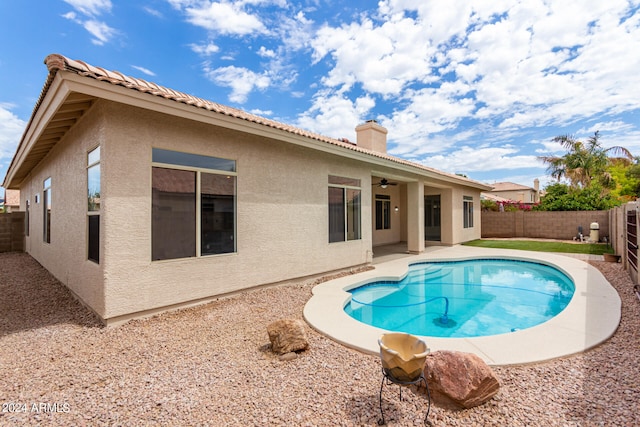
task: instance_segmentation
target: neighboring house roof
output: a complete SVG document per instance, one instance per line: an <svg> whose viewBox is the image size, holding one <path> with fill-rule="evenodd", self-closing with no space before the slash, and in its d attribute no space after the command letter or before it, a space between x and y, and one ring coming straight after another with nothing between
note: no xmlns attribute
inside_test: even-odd
<svg viewBox="0 0 640 427"><path fill-rule="evenodd" d="M511 182L499 182L492 185L492 190L481 192L481 198L497 201L524 203L538 202L540 195L536 188L526 186ZM534 181L534 185L538 186L538 180ZM530 195L531 200L525 201L524 199L528 199ZM498 196L502 200L497 199ZM525 196L527 193L529 196Z"/></svg>
<svg viewBox="0 0 640 427"><path fill-rule="evenodd" d="M5 192L5 200L4 204L7 206L19 206L20 204L20 191L16 190L6 189Z"/></svg>
<svg viewBox="0 0 640 427"><path fill-rule="evenodd" d="M496 195L490 193L486 193L484 192L482 193L481 194L481 199L484 200L488 200L496 202L504 202L502 203L512 202L512 200Z"/></svg>
<svg viewBox="0 0 640 427"><path fill-rule="evenodd" d="M106 91L109 87L94 85L93 91L87 90L88 79L109 84L115 88L108 94L115 102L126 102L121 91L114 91L116 87L122 87L138 93L161 98L175 102L175 110L186 106L199 109L215 115L235 118L266 128L276 129L293 135L320 142L406 166L423 175L473 187L487 191L490 187L482 183L382 153L371 151L348 142L343 139L335 139L272 120L257 116L244 111L199 98L120 73L93 66L79 60L73 60L58 54L53 54L46 57L44 61L50 71L45 84L3 183L4 188L17 188L32 168L36 166L91 106L96 99L105 96L107 92L96 95L97 91ZM52 102L57 94L61 97L54 102L60 102L60 107L49 115L39 112L44 103ZM62 87L62 80L68 80L67 87ZM164 104L163 111L171 114ZM152 101L149 97L144 101Z"/></svg>
<svg viewBox="0 0 640 427"><path fill-rule="evenodd" d="M537 191L532 187L530 187L510 182L500 182L492 184L492 192L513 191L521 191L525 190L532 191Z"/></svg>

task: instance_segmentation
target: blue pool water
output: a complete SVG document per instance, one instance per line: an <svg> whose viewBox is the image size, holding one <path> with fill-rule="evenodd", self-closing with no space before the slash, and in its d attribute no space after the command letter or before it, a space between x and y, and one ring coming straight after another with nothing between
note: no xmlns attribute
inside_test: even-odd
<svg viewBox="0 0 640 427"><path fill-rule="evenodd" d="M354 319L387 330L434 337L475 337L507 333L532 327L548 320L560 313L568 304L574 294L575 286L569 277L554 267L533 262L499 259L478 259L462 261L419 263L410 266L407 276L399 281L376 281L351 290L352 298L343 310Z"/></svg>

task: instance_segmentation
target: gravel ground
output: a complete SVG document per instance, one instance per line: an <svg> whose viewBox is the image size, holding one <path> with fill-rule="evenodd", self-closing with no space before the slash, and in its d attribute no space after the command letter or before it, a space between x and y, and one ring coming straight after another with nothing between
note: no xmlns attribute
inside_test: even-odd
<svg viewBox="0 0 640 427"><path fill-rule="evenodd" d="M88 311L73 299L64 287L27 254L0 253L0 425L212 425L288 425L293 426L376 425L379 415L380 362L378 358L345 348L308 328L310 348L291 361L281 361L271 352L266 327L270 322L284 318L302 318L302 309L314 285L311 281L255 290L197 307L130 322L117 328L103 328ZM433 406L428 419L436 426L494 425L499 426L640 426L640 303L632 290L632 282L617 263L593 262L617 289L622 299L622 320L617 333L605 343L584 353L539 364L493 368L501 382L501 392L486 405L466 410L454 410ZM384 388L383 403L388 425L422 425L426 407L426 396L406 390L400 402L396 386Z"/></svg>

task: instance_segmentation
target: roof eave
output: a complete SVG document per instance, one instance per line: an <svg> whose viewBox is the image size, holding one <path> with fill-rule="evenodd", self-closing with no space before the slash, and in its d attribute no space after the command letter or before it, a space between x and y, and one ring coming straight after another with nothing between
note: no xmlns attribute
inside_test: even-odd
<svg viewBox="0 0 640 427"><path fill-rule="evenodd" d="M74 89L65 76L57 72L53 72L47 77L47 82L22 136L3 182L4 188L17 189L30 172L66 134L91 106L95 99L83 95L79 97L74 95Z"/></svg>
<svg viewBox="0 0 640 427"><path fill-rule="evenodd" d="M50 73L47 77L46 82L21 138L3 181L2 187L10 189L18 189L21 182L14 182L15 175L22 165L34 142L34 137L46 124L45 116L49 105L53 102L52 98L58 92L61 79L56 79L56 73Z"/></svg>
<svg viewBox="0 0 640 427"><path fill-rule="evenodd" d="M442 182L471 187L483 191L492 189L488 185L411 162L382 153L372 151L335 139L255 116L230 107L226 107L152 84L98 68L54 54L44 59L50 72L47 80L4 179L3 187L17 189L27 174L19 174L32 150L48 127L57 111L61 110L74 93L131 105L175 116L182 117L252 134L283 141L375 165L413 173L428 179L436 179Z"/></svg>

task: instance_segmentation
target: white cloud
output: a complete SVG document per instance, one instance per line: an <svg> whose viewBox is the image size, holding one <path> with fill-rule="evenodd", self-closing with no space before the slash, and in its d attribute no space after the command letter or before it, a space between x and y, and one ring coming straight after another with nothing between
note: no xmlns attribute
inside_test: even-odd
<svg viewBox="0 0 640 427"><path fill-rule="evenodd" d="M262 44L256 54L267 61L260 66L266 70L264 74L268 75L271 81L273 86L284 92L288 91L291 85L298 80L299 74L299 61L300 57L298 52L308 46L313 33L312 28L312 21L306 19L303 13L299 12L292 18L285 15L277 14L277 25L271 28L269 36L275 41L276 45L275 49L268 49ZM297 97L296 93L290 92L292 97Z"/></svg>
<svg viewBox="0 0 640 427"><path fill-rule="evenodd" d="M635 156L640 156L640 130L633 124L624 121L616 120L618 121L593 123L586 127L582 127L572 132L565 133L580 141L584 141L593 136L596 131L599 131L599 141L603 147L621 146L627 148ZM567 152L559 143L550 140L555 136L561 135L554 135L547 140L540 142L541 148L535 151L540 155L561 155Z"/></svg>
<svg viewBox="0 0 640 427"><path fill-rule="evenodd" d="M132 65L131 67L149 76L156 76L156 74L152 71L146 68L140 66Z"/></svg>
<svg viewBox="0 0 640 427"><path fill-rule="evenodd" d="M292 83L296 81L298 77L298 73L294 66L278 57L272 59L266 66L266 71L263 73L268 76L272 84L282 90L287 90Z"/></svg>
<svg viewBox="0 0 640 427"><path fill-rule="evenodd" d="M303 47L308 39L311 32L306 30L310 23L301 12L292 17L278 15L278 25L262 35L266 35L277 41L275 49L270 49L262 45L255 51L257 55L265 60L260 66L262 70L258 73L250 70L246 67L226 67L213 71L205 64L205 73L213 82L233 89L230 99L236 102L245 102L249 93L255 89L262 90L270 86L285 91L298 79L298 71L294 64L293 51ZM207 48L193 44L191 49L203 55L209 55L219 51L218 47L210 42ZM251 5L282 5L286 6L286 2L258 1L252 1ZM220 59L231 61L235 61L234 52L227 51ZM233 76L250 80L236 82L232 81ZM248 2L238 2L233 5L234 8L239 8ZM201 4L197 7L203 9L206 5ZM257 81L251 81L251 77L256 77ZM225 3L226 7L231 5ZM278 37L274 37L277 33Z"/></svg>
<svg viewBox="0 0 640 427"><path fill-rule="evenodd" d="M143 9L146 12L150 15L155 17L158 18L164 18L164 15L159 11L158 10L148 6L144 6Z"/></svg>
<svg viewBox="0 0 640 427"><path fill-rule="evenodd" d="M248 4L246 5L263 6L277 6L283 8L288 6L287 0L240 0L236 2L239 5L243 5Z"/></svg>
<svg viewBox="0 0 640 427"><path fill-rule="evenodd" d="M287 14L279 15L277 24L272 31L282 43L284 48L288 51L296 51L307 48L310 44L314 35L315 30L313 20L308 19L301 10L292 17Z"/></svg>
<svg viewBox="0 0 640 427"><path fill-rule="evenodd" d="M272 50L268 49L263 46L261 46L257 53L258 53L259 56L266 58L275 58L276 56L276 52Z"/></svg>
<svg viewBox="0 0 640 427"><path fill-rule="evenodd" d="M407 19L385 23L380 26L375 26L373 21L366 19L361 23L354 23L337 28L326 26L320 29L311 43L314 50L313 59L316 63L329 54L335 61L335 66L323 80L324 85L331 87L350 87L358 82L368 92L381 94L385 96L398 95L409 82L430 80L429 75L431 68L430 58L435 51L431 45L421 37L422 28L413 20Z"/></svg>
<svg viewBox="0 0 640 427"><path fill-rule="evenodd" d="M564 124L608 110L624 111L635 107L640 90L632 70L640 66L640 55L631 53L630 46L639 45L640 33L638 25L627 24L621 27L617 23L625 9L625 4L619 2L575 5L556 2L527 8L522 4L513 7L506 18L496 23L479 27L468 35L470 51L478 53L471 65L467 65L465 78L469 78L469 68L473 67L478 101L484 105L479 111L481 117L505 116L500 126L517 128L555 124Z"/></svg>
<svg viewBox="0 0 640 427"><path fill-rule="evenodd" d="M271 88L289 92L290 100L315 92L305 111L297 116L299 126L336 137L355 138L354 126L366 119L375 118L389 130L390 153L418 161L426 159L451 171L473 171L478 168L497 167L543 168L534 156L552 148L547 132L570 133L577 123L592 133L594 127L608 130L619 139L631 143L637 127L634 117L621 118L626 112L639 110L640 88L636 71L640 68L640 16L638 0L566 2L551 0L473 2L466 0L450 0L446 2L417 2L413 0L379 0L377 10L347 6L320 12L319 1L302 6L282 0L167 0L194 25L206 29L214 41L190 47L203 56L218 53L227 61L245 60L250 53L259 65L230 66L204 71L214 83L231 88L230 100L245 103L251 92ZM228 49L222 36L241 36L244 45ZM302 77L314 76L302 89L292 84ZM477 153L469 151L472 144L482 144ZM520 147L505 145L516 140Z"/></svg>
<svg viewBox="0 0 640 427"><path fill-rule="evenodd" d="M375 105L373 98L366 96L358 98L354 101L340 95L333 93L326 92L316 94L313 99L313 106L298 118L297 125L302 128L326 135L336 138L346 138L355 142L355 128L359 123L363 122L365 117L369 118L368 116Z"/></svg>
<svg viewBox="0 0 640 427"><path fill-rule="evenodd" d="M473 99L464 96L468 90L462 86L456 89L457 83L443 85L440 89L425 89L407 93L408 102L406 107L395 112L390 118L390 129L394 130L394 140L399 143L412 145L418 140L429 135L455 129L461 119L471 116L475 107Z"/></svg>
<svg viewBox="0 0 640 427"><path fill-rule="evenodd" d="M601 134L603 147L620 146L627 148L635 156L640 156L640 129L635 129L631 131L617 132L608 132Z"/></svg>
<svg viewBox="0 0 640 427"><path fill-rule="evenodd" d="M471 2L467 0L450 0L446 2L417 2L413 0L384 0L379 3L380 14L387 19L396 19L403 16L407 11L416 12L423 28L425 38L430 40L436 46L449 41L454 38L463 38L468 29L476 24L488 21L507 10L513 2L509 0L494 0L490 2Z"/></svg>
<svg viewBox="0 0 640 427"><path fill-rule="evenodd" d="M519 149L515 147L481 147L465 146L445 155L437 155L426 157L420 161L422 164L453 173L485 172L489 170L514 170L528 168L544 168L542 162L538 160L536 156L528 155L519 155Z"/></svg>
<svg viewBox="0 0 640 427"><path fill-rule="evenodd" d="M77 13L72 11L61 16L72 21L81 26L93 36L92 43L96 45L103 45L109 42L112 38L118 34L118 31L111 27L103 21L96 20L94 17L98 16L105 12L110 12L112 5L110 0L63 0L83 15L90 17L88 18L80 18Z"/></svg>
<svg viewBox="0 0 640 427"><path fill-rule="evenodd" d="M640 65L640 17L637 13L619 24L629 12L627 1L570 3L533 1L529 2L496 1L489 4L465 1L433 2L416 2L409 0L384 0L379 3L380 22L364 17L361 22L335 27L327 25L319 30L312 42L313 50L312 58L315 63L330 57L333 66L321 82L339 93L356 95L359 87L366 93L381 95L394 106L394 112L385 118L391 138L400 145L398 152L406 153L422 149L420 141L434 140L434 135L455 130L463 120L476 120L494 124L485 128L488 138L500 138L519 129L552 125L564 125L605 112L616 113L637 109L640 89L636 75Z"/></svg>
<svg viewBox="0 0 640 427"><path fill-rule="evenodd" d="M616 146L621 146L627 148L635 156L640 155L640 130L633 124L623 121L618 120L610 122L600 122L594 123L586 127L582 127L573 131L550 136L548 139L534 142L540 147L535 150L535 154L540 156L553 155L563 156L567 150L558 143L552 141L552 137L567 134L581 141L585 141L590 137L592 137L595 131L600 131L600 142L602 146L606 148ZM540 177L542 183L544 180L546 185L554 180Z"/></svg>
<svg viewBox="0 0 640 427"><path fill-rule="evenodd" d="M266 117L271 116L273 115L273 111L271 110L251 109L253 110L250 110L251 113L262 117Z"/></svg>
<svg viewBox="0 0 640 427"><path fill-rule="evenodd" d="M202 56L210 56L215 53L217 53L220 49L217 45L211 42L210 42L206 44L197 45L199 44L191 44L190 46L192 50L193 51L198 54Z"/></svg>
<svg viewBox="0 0 640 427"><path fill-rule="evenodd" d="M540 147L535 150L535 154L536 153L541 156L561 154L564 150L560 144L551 140L552 137L547 140L539 142ZM553 135L556 136L561 136L559 135Z"/></svg>
<svg viewBox="0 0 640 427"><path fill-rule="evenodd" d="M218 85L231 88L232 92L229 96L229 100L233 102L243 104L247 99L249 94L254 90L263 90L270 86L270 80L268 76L262 75L241 67L229 66L220 68L212 69L205 63L205 76Z"/></svg>
<svg viewBox="0 0 640 427"><path fill-rule="evenodd" d="M112 4L110 0L63 0L68 4L78 11L85 15L93 16L97 16L103 13L109 13L112 8Z"/></svg>
<svg viewBox="0 0 640 427"><path fill-rule="evenodd" d="M184 8L184 12L187 16L187 20L192 24L221 34L244 35L267 32L266 28L257 15L250 14L243 10L241 4L226 1L218 2L174 2L171 3L176 5L180 8Z"/></svg>
<svg viewBox="0 0 640 427"><path fill-rule="evenodd" d="M631 131L635 128L630 124L620 120L616 121L610 122L599 122L592 124L586 128L581 128L576 132L579 134L587 134L591 135L597 131L605 132L610 131Z"/></svg>
<svg viewBox="0 0 640 427"><path fill-rule="evenodd" d="M5 169L15 152L26 126L26 122L20 119L14 114L11 111L12 106L8 104L4 104L0 103L0 168Z"/></svg>
<svg viewBox="0 0 640 427"><path fill-rule="evenodd" d="M97 45L103 45L111 40L112 37L117 34L116 30L108 26L106 23L98 21L92 20L88 20L83 23L84 28L91 34L95 37L91 42Z"/></svg>

